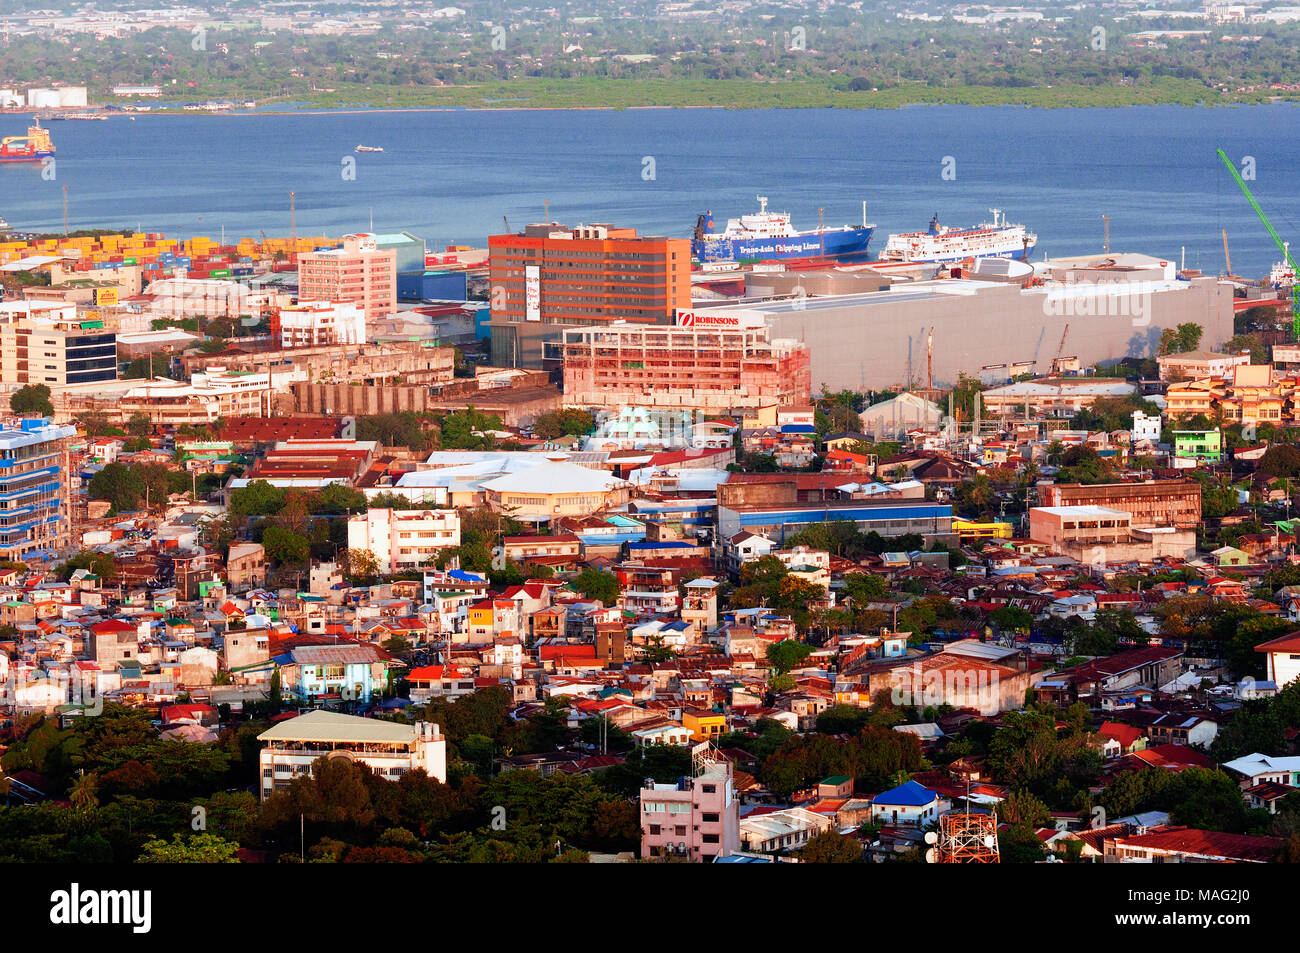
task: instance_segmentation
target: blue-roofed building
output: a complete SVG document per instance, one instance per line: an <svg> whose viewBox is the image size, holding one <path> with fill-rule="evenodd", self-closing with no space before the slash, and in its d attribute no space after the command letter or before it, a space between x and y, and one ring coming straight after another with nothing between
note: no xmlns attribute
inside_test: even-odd
<svg viewBox="0 0 1300 953"><path fill-rule="evenodd" d="M77 433L75 427L53 425L43 418L21 419L18 426L0 429L0 560L41 559L67 548L71 544L70 501L70 446Z"/></svg>
<svg viewBox="0 0 1300 953"><path fill-rule="evenodd" d="M937 820L941 812L940 795L915 781L909 780L903 784L879 794L872 799L871 816L873 824L892 825L916 825L923 826Z"/></svg>
<svg viewBox="0 0 1300 953"><path fill-rule="evenodd" d="M769 504L747 504L719 505L717 509L717 531L719 539L729 539L742 532L764 535L783 546L787 538L800 532L810 524L840 520L853 521L863 533L874 531L886 538L912 534L920 535L928 545L936 541L956 545L957 539L952 527L952 506L922 499L876 500L839 500Z"/></svg>

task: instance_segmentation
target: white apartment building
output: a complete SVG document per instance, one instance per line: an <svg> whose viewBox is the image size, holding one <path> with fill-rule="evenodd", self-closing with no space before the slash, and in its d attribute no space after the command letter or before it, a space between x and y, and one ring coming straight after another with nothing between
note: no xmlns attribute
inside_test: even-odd
<svg viewBox="0 0 1300 953"><path fill-rule="evenodd" d="M298 380L306 380L306 373L300 370L277 373L256 372L252 373L228 372L225 368L212 365L205 371L192 374L190 384L160 377L145 381L122 394L118 405L126 418L139 412L155 423L176 425L210 423L217 419L241 416L270 417L275 396Z"/></svg>
<svg viewBox="0 0 1300 953"><path fill-rule="evenodd" d="M371 508L366 513L350 517L348 523L348 548L356 550L368 550L376 556L381 572L388 573L420 567L436 555L439 550L460 545L460 526L458 513L454 510L398 510L383 508Z"/></svg>
<svg viewBox="0 0 1300 953"><path fill-rule="evenodd" d="M275 790L287 787L294 777L311 774L311 764L320 757L341 758L370 766L380 777L395 781L410 770L423 769L430 778L446 782L446 742L438 725L422 721L407 725L377 719L357 717L323 710L317 710L282 722L258 736L265 746L260 753L260 794L263 801Z"/></svg>
<svg viewBox="0 0 1300 953"><path fill-rule="evenodd" d="M833 818L798 807L742 819L739 825L741 850L765 854L796 851L817 835L831 828L834 822Z"/></svg>
<svg viewBox="0 0 1300 953"><path fill-rule="evenodd" d="M352 302L300 301L295 305L282 307L272 322L273 336L278 336L282 348L364 344L366 340L365 310L360 304Z"/></svg>

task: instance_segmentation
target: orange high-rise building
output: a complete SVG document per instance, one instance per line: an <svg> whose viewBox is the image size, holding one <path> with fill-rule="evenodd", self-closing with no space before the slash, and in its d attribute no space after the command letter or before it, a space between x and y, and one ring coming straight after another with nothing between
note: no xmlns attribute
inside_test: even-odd
<svg viewBox="0 0 1300 953"><path fill-rule="evenodd" d="M492 362L499 366L542 367L545 361L560 362L560 344L564 328L602 326L620 320L642 324L672 324L677 310L691 307L691 261L689 240L638 236L635 229L598 225L571 227L541 224L528 226L523 233L493 236L489 238L491 308Z"/></svg>

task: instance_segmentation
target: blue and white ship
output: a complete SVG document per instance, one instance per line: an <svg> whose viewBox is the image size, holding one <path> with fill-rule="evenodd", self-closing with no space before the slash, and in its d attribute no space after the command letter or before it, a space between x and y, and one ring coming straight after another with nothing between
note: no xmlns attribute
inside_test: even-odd
<svg viewBox="0 0 1300 953"><path fill-rule="evenodd" d="M967 228L940 226L937 213L933 218L927 231L890 235L881 254L881 261L933 263L995 257L1027 259L1036 242L1036 235L1027 231L1023 225L1009 225L999 209L991 209L993 221Z"/></svg>
<svg viewBox="0 0 1300 953"><path fill-rule="evenodd" d="M767 196L757 196L760 207L759 213L730 219L725 229L717 233L711 211L699 216L692 244L692 256L700 263L803 259L866 260L869 240L876 226L865 222L865 202L863 224L859 226L820 227L812 230L798 231L793 228L789 213L767 212Z"/></svg>

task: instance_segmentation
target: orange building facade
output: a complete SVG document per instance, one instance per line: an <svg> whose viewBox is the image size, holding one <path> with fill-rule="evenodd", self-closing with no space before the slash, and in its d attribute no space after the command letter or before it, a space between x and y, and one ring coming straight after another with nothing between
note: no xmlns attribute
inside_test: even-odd
<svg viewBox="0 0 1300 953"><path fill-rule="evenodd" d="M691 261L689 240L638 236L635 229L596 225L571 228L559 225L529 225L523 233L489 237L491 306L492 360L498 366L542 367L545 360L560 361L560 334L564 327L603 326L618 320L646 324L672 324L677 310L691 307Z"/></svg>

